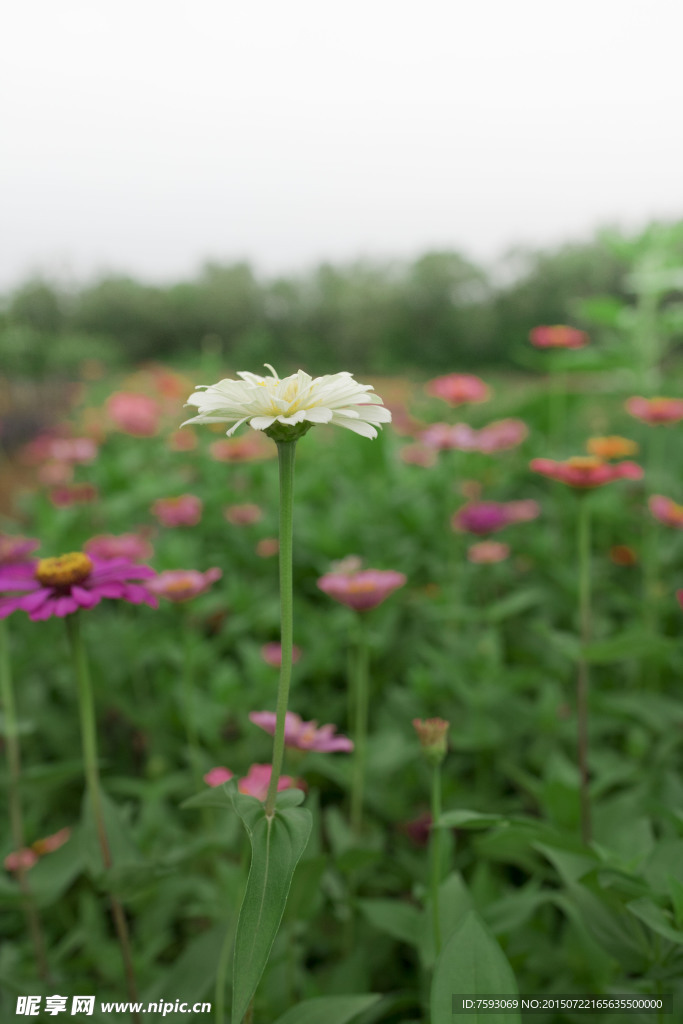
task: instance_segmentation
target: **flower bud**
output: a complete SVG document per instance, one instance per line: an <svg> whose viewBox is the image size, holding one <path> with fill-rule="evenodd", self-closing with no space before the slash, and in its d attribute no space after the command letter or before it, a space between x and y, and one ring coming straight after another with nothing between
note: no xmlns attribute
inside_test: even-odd
<svg viewBox="0 0 683 1024"><path fill-rule="evenodd" d="M440 764L445 757L447 750L447 734L451 723L440 718L434 718L425 720L414 719L412 723L417 733L425 757L433 764Z"/></svg>

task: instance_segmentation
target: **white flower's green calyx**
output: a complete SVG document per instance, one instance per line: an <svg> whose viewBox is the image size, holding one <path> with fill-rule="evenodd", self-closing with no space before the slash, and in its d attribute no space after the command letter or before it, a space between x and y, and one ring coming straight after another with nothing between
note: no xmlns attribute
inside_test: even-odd
<svg viewBox="0 0 683 1024"><path fill-rule="evenodd" d="M382 399L373 393L372 385L358 384L347 371L315 378L301 370L281 380L270 365L266 364L273 376L262 377L245 371L237 373L241 380L225 379L213 385L201 385L185 404L197 407L199 413L185 423L232 423L226 434L231 436L242 423L272 435L281 433L276 424L291 428L298 425L331 424L344 427L368 438L376 438L378 426L391 421L391 412L382 405Z"/></svg>

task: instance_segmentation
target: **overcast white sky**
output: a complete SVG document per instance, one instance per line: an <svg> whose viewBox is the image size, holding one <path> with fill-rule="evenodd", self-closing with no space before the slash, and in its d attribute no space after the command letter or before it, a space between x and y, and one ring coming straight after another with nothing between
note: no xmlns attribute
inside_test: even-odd
<svg viewBox="0 0 683 1024"><path fill-rule="evenodd" d="M0 73L0 288L35 270L83 279L103 270L127 271L155 281L188 275L205 259L249 259L265 273L301 269L322 258L409 257L432 247L458 248L487 261L515 243L544 244L579 237L606 222L637 226L654 217L683 217L683 76L681 70L682 0L419 0L21 0L4 8Z"/></svg>

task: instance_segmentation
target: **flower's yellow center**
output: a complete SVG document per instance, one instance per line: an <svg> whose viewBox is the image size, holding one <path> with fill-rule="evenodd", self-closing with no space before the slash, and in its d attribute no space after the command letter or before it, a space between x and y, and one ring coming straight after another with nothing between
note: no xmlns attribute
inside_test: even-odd
<svg viewBox="0 0 683 1024"><path fill-rule="evenodd" d="M79 583L86 579L93 570L93 563L87 555L81 552L73 552L56 557L41 559L36 567L35 576L38 581L45 586L63 587Z"/></svg>
<svg viewBox="0 0 683 1024"><path fill-rule="evenodd" d="M193 581L189 578L184 578L166 583L166 592L177 595L181 595L185 594L191 596L194 590Z"/></svg>
<svg viewBox="0 0 683 1024"><path fill-rule="evenodd" d="M591 456L576 456L567 460L567 466L573 469L586 470L597 469L603 464L603 460L599 458Z"/></svg>

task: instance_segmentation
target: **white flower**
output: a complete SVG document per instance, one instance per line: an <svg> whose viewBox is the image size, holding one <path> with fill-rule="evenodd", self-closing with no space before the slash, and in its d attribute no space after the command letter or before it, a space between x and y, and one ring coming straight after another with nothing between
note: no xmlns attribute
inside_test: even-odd
<svg viewBox="0 0 683 1024"><path fill-rule="evenodd" d="M357 383L347 371L315 378L302 371L280 380L271 365L265 364L273 375L264 377L248 372L238 372L241 380L225 379L213 385L199 385L198 392L190 396L187 405L197 406L198 414L185 423L207 423L222 422L233 423L226 435L231 436L241 424L247 422L256 430L268 431L276 422L291 427L302 424L332 424L345 427L366 437L377 437L377 426L391 421L391 412L383 406L380 397L372 393L372 386Z"/></svg>

